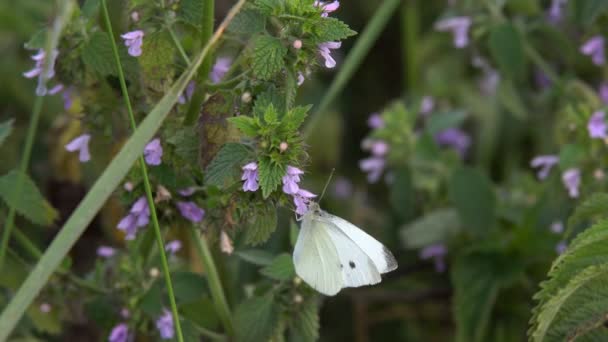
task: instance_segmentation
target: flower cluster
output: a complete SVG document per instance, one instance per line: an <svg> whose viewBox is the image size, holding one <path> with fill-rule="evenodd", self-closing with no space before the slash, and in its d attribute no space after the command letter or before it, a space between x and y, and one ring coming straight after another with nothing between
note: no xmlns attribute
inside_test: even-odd
<svg viewBox="0 0 608 342"><path fill-rule="evenodd" d="M56 60L59 54L59 50L53 49L49 57L43 49L39 49L38 52L31 57L36 63L34 68L23 73L23 76L27 78L39 77L38 86L35 93L39 96L43 96L47 94L53 95L59 92L63 89L63 85L59 84L54 87L48 92L46 86L46 81L54 77L55 76L55 72L54 68ZM43 73L46 66L47 72Z"/></svg>
<svg viewBox="0 0 608 342"><path fill-rule="evenodd" d="M445 31L453 33L453 43L456 48L462 48L466 47L469 43L469 30L472 23L471 18L464 16L459 17L454 17L445 19L438 21L435 25L435 29L439 31Z"/></svg>
<svg viewBox="0 0 608 342"><path fill-rule="evenodd" d="M126 233L125 238L127 240L132 240L135 238L139 228L145 227L149 223L150 213L150 209L146 198L142 196L133 204L129 212L129 214L122 219L116 227Z"/></svg>
<svg viewBox="0 0 608 342"><path fill-rule="evenodd" d="M370 183L376 183L380 178L386 166L386 156L389 151L389 145L385 141L366 139L362 143L362 149L371 152L371 156L359 161L359 166L362 171L367 173L367 178Z"/></svg>
<svg viewBox="0 0 608 342"><path fill-rule="evenodd" d="M124 39L124 43L128 50L129 55L136 57L141 56L142 52L142 49L144 33L142 30L137 30L128 32L120 36Z"/></svg>

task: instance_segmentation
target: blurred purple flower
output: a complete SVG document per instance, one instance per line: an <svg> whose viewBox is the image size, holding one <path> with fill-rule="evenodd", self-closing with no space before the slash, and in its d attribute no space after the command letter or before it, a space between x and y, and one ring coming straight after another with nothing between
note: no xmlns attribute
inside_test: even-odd
<svg viewBox="0 0 608 342"><path fill-rule="evenodd" d="M38 77L38 85L36 89L36 94L39 96L43 96L47 94L46 81L54 77L55 73L54 66L59 52L56 48L52 50L50 58L47 59L46 53L43 49L39 49L37 53L31 57L36 63L34 68L28 71L23 73L24 77L32 79L30 78ZM45 65L48 61L48 70L46 74L43 73Z"/></svg>
<svg viewBox="0 0 608 342"><path fill-rule="evenodd" d="M559 234L563 233L564 229L564 226L562 222L560 221L555 221L550 225L550 229L553 233L558 234Z"/></svg>
<svg viewBox="0 0 608 342"><path fill-rule="evenodd" d="M65 89L62 95L63 100L64 104L64 108L65 110L69 110L72 106L73 102L72 95L73 91L72 87L69 87Z"/></svg>
<svg viewBox="0 0 608 342"><path fill-rule="evenodd" d="M605 121L605 115L604 111L597 111L593 113L588 122L587 127L590 138L606 139L608 137L607 132L608 127Z"/></svg>
<svg viewBox="0 0 608 342"><path fill-rule="evenodd" d="M441 146L445 146L454 148L460 154L461 158L464 158L471 144L471 140L470 136L460 129L452 127L453 128L448 128L440 132L435 135L435 141Z"/></svg>
<svg viewBox="0 0 608 342"><path fill-rule="evenodd" d="M90 160L89 146L88 146L91 136L88 134L82 134L74 139L66 145L65 144L65 149L70 152L79 151L79 160L82 162L86 162Z"/></svg>
<svg viewBox="0 0 608 342"><path fill-rule="evenodd" d="M187 86L186 88L179 97L177 102L180 104L184 104L188 102L192 97L196 86L194 81L190 81Z"/></svg>
<svg viewBox="0 0 608 342"><path fill-rule="evenodd" d="M565 241L561 241L556 245L555 249L557 253L561 255L562 254L566 251L567 247L567 243Z"/></svg>
<svg viewBox="0 0 608 342"><path fill-rule="evenodd" d="M286 175L282 177L283 187L282 189L285 194L294 195L298 192L299 188L298 184L300 181L300 175L305 173L301 170L292 166L287 166Z"/></svg>
<svg viewBox="0 0 608 342"><path fill-rule="evenodd" d="M168 242L165 246L165 250L170 253L173 254L177 253L182 247L182 244L180 240L175 240Z"/></svg>
<svg viewBox="0 0 608 342"><path fill-rule="evenodd" d="M297 193L293 195L294 205L295 203L296 209L296 214L301 215L305 215L308 210L308 205L310 201L310 199L316 197L316 195L308 191L303 189L299 189Z"/></svg>
<svg viewBox="0 0 608 342"><path fill-rule="evenodd" d="M180 190L178 190L178 193L182 196L186 197L190 196L196 192L196 188L194 187L188 187Z"/></svg>
<svg viewBox="0 0 608 342"><path fill-rule="evenodd" d="M45 313L45 314L50 312L52 310L52 306L48 303L44 302L46 303L42 303L39 307L40 312Z"/></svg>
<svg viewBox="0 0 608 342"><path fill-rule="evenodd" d="M144 149L144 154L145 160L148 165L161 165L161 160L163 153L163 149L160 142L160 138L155 138L146 145Z"/></svg>
<svg viewBox="0 0 608 342"><path fill-rule="evenodd" d="M367 173L367 178L369 183L376 183L380 178L385 167L385 159L382 157L372 156L368 158L359 161L359 166L362 171Z"/></svg>
<svg viewBox="0 0 608 342"><path fill-rule="evenodd" d="M330 42L332 41L328 42L322 43L318 45L319 51L319 52L324 59L325 61L325 66L328 68L334 68L336 65L336 61L332 58L330 49L337 49L341 47L341 42Z"/></svg>
<svg viewBox="0 0 608 342"><path fill-rule="evenodd" d="M172 339L174 335L174 329L173 318L171 312L165 309L164 309L162 314L156 321L156 326L160 333L161 339Z"/></svg>
<svg viewBox="0 0 608 342"><path fill-rule="evenodd" d="M99 246L97 250L97 255L101 257L108 258L109 258L115 255L116 251L115 249L109 246Z"/></svg>
<svg viewBox="0 0 608 342"><path fill-rule="evenodd" d="M373 129L376 129L383 128L385 125L384 119L382 118L381 114L377 113L372 113L369 117L367 122L369 127Z"/></svg>
<svg viewBox="0 0 608 342"><path fill-rule="evenodd" d="M64 85L60 83L59 83L52 88L48 90L48 94L51 95L55 95L64 90Z"/></svg>
<svg viewBox="0 0 608 342"><path fill-rule="evenodd" d="M567 170L562 174L562 180L565 187L567 188L569 196L572 198L576 198L579 196L580 176L580 170L576 168L571 168Z"/></svg>
<svg viewBox="0 0 608 342"><path fill-rule="evenodd" d="M182 216L190 221L195 223L200 222L203 218L205 213L204 209L199 207L193 202L183 202L179 201L181 202L177 202L177 206Z"/></svg>
<svg viewBox="0 0 608 342"><path fill-rule="evenodd" d="M214 83L219 83L228 71L230 68L232 63L232 59L228 57L219 57L213 66L209 76L213 84Z"/></svg>
<svg viewBox="0 0 608 342"><path fill-rule="evenodd" d="M129 338L129 332L128 325L125 323L120 323L113 328L108 338L108 342L128 342Z"/></svg>
<svg viewBox="0 0 608 342"><path fill-rule="evenodd" d="M547 178L553 166L557 164L559 160L558 156L554 155L539 155L531 160L530 164L532 168L540 168L537 173L538 179L543 180Z"/></svg>
<svg viewBox="0 0 608 342"><path fill-rule="evenodd" d="M141 196L132 206L128 215L123 218L118 224L117 228L125 232L125 240L133 240L137 233L139 228L146 226L149 222L150 210L148 205L147 200L144 196Z"/></svg>
<svg viewBox="0 0 608 342"><path fill-rule="evenodd" d="M535 82L538 87L543 90L548 88L550 87L552 83L551 81L543 71L539 70L535 70L534 74Z"/></svg>
<svg viewBox="0 0 608 342"><path fill-rule="evenodd" d="M582 54L586 55L591 57L594 64L599 66L605 64L604 43L604 38L600 35L596 35L588 40L581 46L580 50Z"/></svg>
<svg viewBox="0 0 608 342"><path fill-rule="evenodd" d="M434 262L436 272L442 273L446 270L445 257L447 253L447 248L442 244L433 244L435 245L430 245L422 249L419 254L419 257L424 260L430 259L432 258Z"/></svg>
<svg viewBox="0 0 608 342"><path fill-rule="evenodd" d="M120 312L120 316L125 319L129 318L130 316L130 311L126 308L122 308Z"/></svg>
<svg viewBox="0 0 608 342"><path fill-rule="evenodd" d="M330 13L335 11L339 8L340 4L339 1L327 2L319 1L315 1L314 4L315 7L318 7L322 9L322 17L327 17Z"/></svg>
<svg viewBox="0 0 608 342"><path fill-rule="evenodd" d="M549 21L555 23L559 22L562 18L562 12L567 2L567 0L552 0L551 5L548 11L548 15Z"/></svg>
<svg viewBox="0 0 608 342"><path fill-rule="evenodd" d="M338 177L334 183L333 190L333 194L334 194L336 198L343 199L349 198L353 193L353 186L352 182L347 179L343 177Z"/></svg>
<svg viewBox="0 0 608 342"><path fill-rule="evenodd" d="M372 155L377 156L384 156L388 153L389 149L389 145L385 142L381 140L377 140L379 141L374 141L371 146L371 151Z"/></svg>
<svg viewBox="0 0 608 342"><path fill-rule="evenodd" d="M435 25L435 29L439 31L446 32L452 32L453 36L453 43L456 48L463 48L467 46L469 42L469 38L468 36L470 27L472 22L470 18L465 16L455 17L439 20Z"/></svg>
<svg viewBox="0 0 608 342"><path fill-rule="evenodd" d="M601 84L600 85L598 91L600 99L601 99L604 104L608 104L608 83L604 82Z"/></svg>
<svg viewBox="0 0 608 342"><path fill-rule="evenodd" d="M424 116L426 116L432 112L434 108L435 104L434 100L432 96L424 96L421 101L420 106L420 114Z"/></svg>
<svg viewBox="0 0 608 342"><path fill-rule="evenodd" d="M243 173L241 179L245 181L243 185L243 191L247 192L248 191L254 192L258 190L259 187L258 180L259 177L257 167L258 169L257 163L251 162L242 167Z"/></svg>
<svg viewBox="0 0 608 342"><path fill-rule="evenodd" d="M124 39L124 43L128 50L129 55L136 57L140 56L142 53L142 48L144 33L142 30L136 30L120 35Z"/></svg>

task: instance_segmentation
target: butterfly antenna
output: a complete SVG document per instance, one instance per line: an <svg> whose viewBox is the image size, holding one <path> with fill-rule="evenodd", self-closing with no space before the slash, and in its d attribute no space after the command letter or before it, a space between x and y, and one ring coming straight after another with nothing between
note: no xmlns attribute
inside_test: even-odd
<svg viewBox="0 0 608 342"><path fill-rule="evenodd" d="M334 169L333 167L329 177L327 181L319 198L319 204L322 199L331 180L335 171L335 167Z"/></svg>

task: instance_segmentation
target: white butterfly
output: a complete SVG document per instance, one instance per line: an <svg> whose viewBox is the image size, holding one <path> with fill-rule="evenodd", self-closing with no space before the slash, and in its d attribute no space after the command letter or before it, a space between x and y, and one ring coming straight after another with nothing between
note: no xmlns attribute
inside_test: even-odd
<svg viewBox="0 0 608 342"><path fill-rule="evenodd" d="M381 280L381 275L397 268L396 260L390 251L382 244L350 222L321 210L317 204L313 202L309 206L309 211L303 216L300 232L294 249L293 260L297 275L317 291L330 296L337 294L342 288L378 284Z"/></svg>

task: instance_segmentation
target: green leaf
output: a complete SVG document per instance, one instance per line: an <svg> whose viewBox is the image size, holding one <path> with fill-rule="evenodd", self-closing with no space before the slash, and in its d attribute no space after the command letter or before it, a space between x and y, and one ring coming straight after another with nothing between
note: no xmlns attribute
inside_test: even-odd
<svg viewBox="0 0 608 342"><path fill-rule="evenodd" d="M257 207L253 214L248 220L248 224L245 228L245 243L249 245L258 245L268 240L273 232L276 230L277 222L276 206L270 201L265 201L261 206Z"/></svg>
<svg viewBox="0 0 608 342"><path fill-rule="evenodd" d="M162 293L162 283L157 279L143 295L140 300L138 304L138 308L150 316L155 317L159 316L163 312Z"/></svg>
<svg viewBox="0 0 608 342"><path fill-rule="evenodd" d="M212 300L206 295L202 295L202 297L194 301L179 305L179 309L180 315L196 324L197 325L209 329L215 329L219 324L219 318L213 304ZM199 298L201 295L199 292Z"/></svg>
<svg viewBox="0 0 608 342"><path fill-rule="evenodd" d="M16 193L14 188L17 183L20 176L18 171L14 170L4 175L0 176L0 197L6 202L8 206L14 207L17 212L35 224L44 225L49 225L53 223L58 216L58 212L45 200L35 184L28 175L21 175L24 179L20 193Z"/></svg>
<svg viewBox="0 0 608 342"><path fill-rule="evenodd" d="M273 333L278 322L278 314L274 302L274 296L270 293L260 297L253 297L245 301L238 306L235 313L236 341L243 342L249 342L268 341L270 337Z"/></svg>
<svg viewBox="0 0 608 342"><path fill-rule="evenodd" d="M319 301L315 298L310 298L297 305L299 305L293 318L289 321L292 334L292 339L289 341L306 342L313 342L319 340L319 331L320 327L319 318Z"/></svg>
<svg viewBox="0 0 608 342"><path fill-rule="evenodd" d="M572 2L574 17L578 24L586 28L592 26L596 19L602 15L608 8L608 2L601 0L578 0Z"/></svg>
<svg viewBox="0 0 608 342"><path fill-rule="evenodd" d="M421 248L433 244L446 241L453 237L462 230L458 213L453 208L444 208L435 210L416 220L406 225L401 229L400 236L404 245L409 248Z"/></svg>
<svg viewBox="0 0 608 342"><path fill-rule="evenodd" d="M251 150L245 145L237 143L225 143L206 169L205 182L208 185L212 185L224 188L238 181L239 177L242 172L241 168L251 157Z"/></svg>
<svg viewBox="0 0 608 342"><path fill-rule="evenodd" d="M100 0L86 0L82 6L81 11L84 17L89 18L93 17L94 15L98 13L100 5Z"/></svg>
<svg viewBox="0 0 608 342"><path fill-rule="evenodd" d="M455 206L459 214L464 229L469 231L476 236L481 236L486 234L493 228L495 221L496 201L491 182L486 176L477 170L467 167L457 168L452 174L449 185L449 195L453 205Z"/></svg>
<svg viewBox="0 0 608 342"><path fill-rule="evenodd" d="M261 266L265 266L269 265L273 262L274 258L273 254L264 250L258 249L249 249L251 250L235 251L234 254L247 262L256 265Z"/></svg>
<svg viewBox="0 0 608 342"><path fill-rule="evenodd" d="M84 47L81 56L83 63L98 73L103 76L111 75L116 76L118 75L118 70L115 63L110 38L106 32L96 32L93 33ZM134 57L129 56L126 49L123 44L119 44L119 53L122 65L128 78L134 74L137 67L137 62Z"/></svg>
<svg viewBox="0 0 608 342"><path fill-rule="evenodd" d="M501 71L507 78L516 79L522 79L525 73L525 58L522 38L517 30L512 24L507 22L496 26L490 30L489 39L489 48L492 55L499 67Z"/></svg>
<svg viewBox="0 0 608 342"><path fill-rule="evenodd" d="M0 146L2 146L2 145L6 139L11 133L13 128L14 119L10 119L6 121L1 123L0 124Z"/></svg>
<svg viewBox="0 0 608 342"><path fill-rule="evenodd" d="M259 127L258 126L255 119L243 115L239 115L239 116L228 118L228 121L236 126L241 132L247 136L252 138L257 136Z"/></svg>
<svg viewBox="0 0 608 342"><path fill-rule="evenodd" d="M277 112L272 104L270 104L266 109L263 116L264 120L267 124L274 124L278 122L278 116Z"/></svg>
<svg viewBox="0 0 608 342"><path fill-rule="evenodd" d="M207 286L207 280L203 275L191 272L181 271L183 272L176 272L171 275L175 296L177 303L189 302L200 299L205 293L208 293Z"/></svg>
<svg viewBox="0 0 608 342"><path fill-rule="evenodd" d="M283 281L291 279L295 277L295 271L294 266L291 255L285 253L279 255L273 260L271 264L261 269L260 273L272 279L276 280Z"/></svg>
<svg viewBox="0 0 608 342"><path fill-rule="evenodd" d="M104 329L111 329L116 319L116 309L114 305L109 301L105 297L99 296L86 303L85 306L86 317L94 321L97 326Z"/></svg>
<svg viewBox="0 0 608 342"><path fill-rule="evenodd" d="M200 28L203 18L203 1L197 0L180 0L180 5L177 14L178 18L182 21L195 27Z"/></svg>
<svg viewBox="0 0 608 342"><path fill-rule="evenodd" d="M255 0L254 4L262 13L268 16L275 15L273 14L278 14L281 10L282 5L281 0Z"/></svg>
<svg viewBox="0 0 608 342"><path fill-rule="evenodd" d="M350 29L348 25L341 21L335 18L327 17L321 19L314 27L316 38L315 40L319 43L333 41L339 41L347 38L351 36L356 35L356 32Z"/></svg>
<svg viewBox="0 0 608 342"><path fill-rule="evenodd" d="M165 139L166 142L174 146L174 152L180 157L186 160L194 162L199 159L200 143L198 133L196 127L184 127L172 132L170 136Z"/></svg>
<svg viewBox="0 0 608 342"><path fill-rule="evenodd" d="M588 220L592 222L604 218L608 215L608 194L604 193L597 193L593 194L577 207L574 212L570 217L567 224L568 229L566 235L569 236L575 227L577 225Z"/></svg>
<svg viewBox="0 0 608 342"><path fill-rule="evenodd" d="M158 32L144 36L143 43L142 54L137 59L142 69L143 79L146 87L151 88L159 92L163 92L170 87L173 79L175 48L168 32L164 31Z"/></svg>
<svg viewBox="0 0 608 342"><path fill-rule="evenodd" d="M451 112L437 113L430 116L428 121L426 125L426 131L433 136L438 133L448 128L457 127L463 123L467 117L467 113L463 111L449 111Z"/></svg>
<svg viewBox="0 0 608 342"><path fill-rule="evenodd" d="M255 117L263 118L265 112L268 106L273 105L276 110L281 117L286 110L285 106L284 95L280 92L274 86L270 86L266 90L256 97L253 112Z"/></svg>
<svg viewBox="0 0 608 342"><path fill-rule="evenodd" d="M263 35L254 40L254 46L252 67L254 75L264 80L270 80L274 75L285 67L284 59L287 53L287 49L279 39L267 35Z"/></svg>
<svg viewBox="0 0 608 342"><path fill-rule="evenodd" d="M34 33L34 34L27 43L23 44L26 49L34 50L37 49L41 49L45 48L45 44L48 30L46 29L42 29Z"/></svg>
<svg viewBox="0 0 608 342"><path fill-rule="evenodd" d="M283 119L288 121L287 126L290 130L296 130L300 128L307 116L310 109L311 109L312 105L306 106L298 106L291 109Z"/></svg>
<svg viewBox="0 0 608 342"><path fill-rule="evenodd" d="M55 309L48 313L45 313L40 310L38 306L31 306L27 312L27 316L31 321L38 332L45 333L51 335L59 335L62 330L62 326L59 314L56 307Z"/></svg>
<svg viewBox="0 0 608 342"><path fill-rule="evenodd" d="M577 144L567 144L562 146L559 157L559 165L562 170L566 170L570 168L577 167L585 157L587 149Z"/></svg>
<svg viewBox="0 0 608 342"><path fill-rule="evenodd" d="M229 31L241 34L252 35L260 32L264 30L266 22L266 18L258 11L254 9L245 9L238 14L234 19L231 24L227 29Z"/></svg>
<svg viewBox="0 0 608 342"><path fill-rule="evenodd" d="M394 181L390 189L390 203L394 212L402 219L407 219L414 216L414 210L416 202L415 195L415 191L412 182L412 176L411 171L407 168L400 168L395 170L394 171Z"/></svg>
<svg viewBox="0 0 608 342"><path fill-rule="evenodd" d="M499 84L498 91L497 95L500 102L512 115L518 119L523 120L527 118L528 114L527 109L523 103L521 98L512 80L506 79L508 80L502 80Z"/></svg>
<svg viewBox="0 0 608 342"><path fill-rule="evenodd" d="M273 162L267 157L264 157L259 160L259 164L258 168L259 172L259 184L262 190L263 196L264 198L268 198L269 195L278 188L285 173L283 166Z"/></svg>

